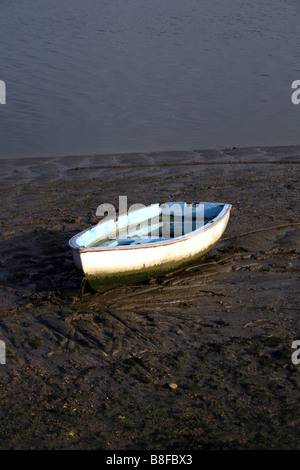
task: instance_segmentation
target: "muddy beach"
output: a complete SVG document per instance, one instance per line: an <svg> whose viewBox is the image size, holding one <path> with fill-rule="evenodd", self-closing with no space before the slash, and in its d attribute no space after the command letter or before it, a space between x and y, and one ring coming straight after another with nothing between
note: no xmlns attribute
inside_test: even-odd
<svg viewBox="0 0 300 470"><path fill-rule="evenodd" d="M299 449L300 368L291 361L293 341L299 339L299 248L299 179L300 147L292 146L118 155L6 160L1 160L0 273L0 339L6 343L6 364L0 364L0 449L196 450L201 449ZM227 202L232 204L231 218L223 238L213 250L194 265L171 275L139 284L120 287L98 295L83 285L81 275L75 268L67 241L76 233L97 223L96 210L99 204L108 202L118 207L119 195L127 195L129 205L136 203L148 204L170 200ZM252 233L247 232L279 225L283 227Z"/></svg>

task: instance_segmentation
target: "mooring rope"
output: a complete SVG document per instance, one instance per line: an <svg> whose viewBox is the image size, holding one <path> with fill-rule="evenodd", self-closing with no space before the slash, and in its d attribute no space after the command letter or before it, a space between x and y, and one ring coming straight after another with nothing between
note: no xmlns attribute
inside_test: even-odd
<svg viewBox="0 0 300 470"><path fill-rule="evenodd" d="M268 227L250 231L241 233L227 237L221 239L220 241L225 241L243 236L244 236L260 232L271 230L285 228L295 226L299 226L300 224L300 223L295 222L295 223L284 224Z"/></svg>

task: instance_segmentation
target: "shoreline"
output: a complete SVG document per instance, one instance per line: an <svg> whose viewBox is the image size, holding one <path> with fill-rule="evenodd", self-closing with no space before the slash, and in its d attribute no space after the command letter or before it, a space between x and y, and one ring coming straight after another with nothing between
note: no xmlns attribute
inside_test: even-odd
<svg viewBox="0 0 300 470"><path fill-rule="evenodd" d="M67 172L87 170L96 170L132 168L145 168L182 166L223 165L271 164L299 164L300 158L300 145L293 145L289 146L274 146L262 147L258 146L248 147L234 147L222 149L197 149L190 151L179 150L175 151L129 153L95 154L90 155L35 157L31 158L0 159L1 167L0 181L8 177L16 177L16 173L22 171L25 177L33 177L41 172L42 176L48 169L52 174L52 178L56 173L59 178L66 175Z"/></svg>
<svg viewBox="0 0 300 470"><path fill-rule="evenodd" d="M298 339L299 228L291 225L299 222L299 176L300 146L287 146L124 154L33 158L29 159L2 160L0 198L2 209L0 231L0 340L5 341L7 354L6 365L0 365L2 382L0 393L2 408L1 449L87 449L124 450L270 449L297 449L299 368L291 362L293 341ZM194 266L172 275L131 286L124 286L100 295L87 290L80 295L82 277L75 268L68 242L71 236L98 222L94 212L100 203L108 202L117 206L119 195L127 195L129 203L149 204L166 200L189 200L224 201L233 205L227 230L217 246ZM279 224L287 226L265 232L250 233L244 237L227 239L236 234Z"/></svg>

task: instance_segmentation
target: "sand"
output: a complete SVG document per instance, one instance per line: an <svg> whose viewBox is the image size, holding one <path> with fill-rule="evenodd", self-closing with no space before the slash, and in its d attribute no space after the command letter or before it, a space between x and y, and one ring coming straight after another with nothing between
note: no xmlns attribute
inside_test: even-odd
<svg viewBox="0 0 300 470"><path fill-rule="evenodd" d="M299 449L299 405L300 367L292 363L292 343L299 338L299 227L291 224L299 222L299 178L300 146L113 155L7 160L1 160L0 279L0 339L6 343L6 364L0 365L0 392L1 408L0 449L198 450L206 449ZM75 268L67 241L71 236L97 222L96 207L106 201L118 207L118 195L128 195L128 205L136 203L148 204L173 200L229 202L233 205L230 221L223 238L214 249L195 265L170 276L97 294L81 286L82 276ZM286 227L228 239L237 234L282 224Z"/></svg>

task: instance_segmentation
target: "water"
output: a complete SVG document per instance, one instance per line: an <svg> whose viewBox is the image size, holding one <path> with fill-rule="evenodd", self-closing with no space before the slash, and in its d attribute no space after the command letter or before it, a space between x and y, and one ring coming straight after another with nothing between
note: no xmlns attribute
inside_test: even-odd
<svg viewBox="0 0 300 470"><path fill-rule="evenodd" d="M236 146L300 144L300 107L291 103L291 83L300 79L300 4L298 0L266 0L260 3L249 0L28 0L1 0L0 5L0 79L6 83L6 105L0 105L0 158L166 150L176 150Z"/></svg>

